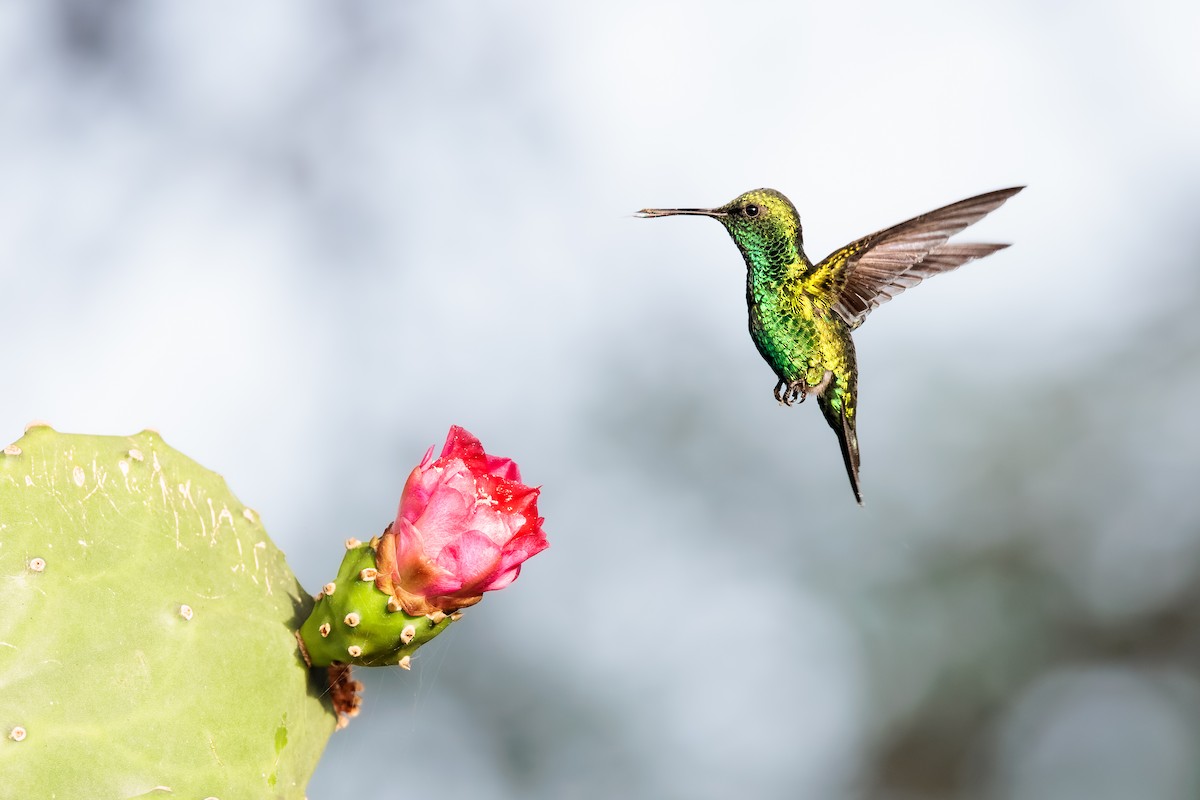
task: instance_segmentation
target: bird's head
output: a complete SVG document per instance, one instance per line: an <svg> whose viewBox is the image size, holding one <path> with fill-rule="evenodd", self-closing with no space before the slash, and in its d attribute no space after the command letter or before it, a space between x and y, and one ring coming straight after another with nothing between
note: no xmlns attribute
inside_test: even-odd
<svg viewBox="0 0 1200 800"><path fill-rule="evenodd" d="M681 208L677 209L642 209L636 216L647 218L676 215L695 215L712 217L722 223L746 258L753 263L763 260L786 263L794 259L802 249L802 231L798 213L788 198L774 189L756 189L743 194L726 204L712 209Z"/></svg>

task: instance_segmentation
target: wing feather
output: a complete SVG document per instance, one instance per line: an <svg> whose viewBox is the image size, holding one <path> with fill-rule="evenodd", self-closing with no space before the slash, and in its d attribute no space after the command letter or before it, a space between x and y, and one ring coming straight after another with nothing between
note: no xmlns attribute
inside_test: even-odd
<svg viewBox="0 0 1200 800"><path fill-rule="evenodd" d="M818 264L813 273L830 275L838 294L833 308L852 329L858 327L870 311L927 278L956 268L969 261L983 257L1009 245L1003 244L947 244L950 238L996 209L1024 187L1014 187L973 197L935 210L862 238L837 251Z"/></svg>

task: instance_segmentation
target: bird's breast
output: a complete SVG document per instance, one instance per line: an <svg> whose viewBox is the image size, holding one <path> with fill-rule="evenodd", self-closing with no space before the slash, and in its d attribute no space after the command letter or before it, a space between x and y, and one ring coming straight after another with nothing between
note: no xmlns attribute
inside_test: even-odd
<svg viewBox="0 0 1200 800"><path fill-rule="evenodd" d="M818 310L808 297L773 294L749 303L749 325L751 335L760 353L780 378L791 381L806 374L817 351L816 345L819 333Z"/></svg>

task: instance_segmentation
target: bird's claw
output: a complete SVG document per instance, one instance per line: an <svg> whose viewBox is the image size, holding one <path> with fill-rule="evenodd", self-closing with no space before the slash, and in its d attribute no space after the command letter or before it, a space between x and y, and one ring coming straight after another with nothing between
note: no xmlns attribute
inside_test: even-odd
<svg viewBox="0 0 1200 800"><path fill-rule="evenodd" d="M774 390L774 395L779 404L785 406L790 406L798 402L803 403L807 396L809 387L806 381L801 378L788 383L781 379L777 384Z"/></svg>

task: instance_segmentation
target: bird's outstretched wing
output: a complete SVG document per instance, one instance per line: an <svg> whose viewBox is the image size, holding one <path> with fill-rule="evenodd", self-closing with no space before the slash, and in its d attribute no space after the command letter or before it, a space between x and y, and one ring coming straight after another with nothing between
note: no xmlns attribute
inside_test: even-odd
<svg viewBox="0 0 1200 800"><path fill-rule="evenodd" d="M812 278L826 281L835 292L834 309L852 329L859 326L870 311L928 277L952 270L971 260L983 257L1008 246L1004 244L947 244L950 238L996 209L1024 187L1015 187L983 194L948 205L862 238L840 249L823 260L810 273Z"/></svg>

